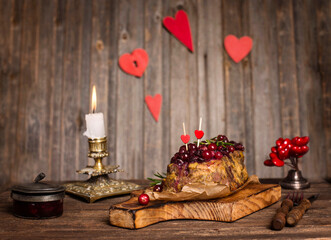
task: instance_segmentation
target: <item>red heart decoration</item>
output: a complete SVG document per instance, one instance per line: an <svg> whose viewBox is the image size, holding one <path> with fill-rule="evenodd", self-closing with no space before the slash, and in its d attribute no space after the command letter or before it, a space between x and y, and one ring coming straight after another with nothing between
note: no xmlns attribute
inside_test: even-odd
<svg viewBox="0 0 331 240"><path fill-rule="evenodd" d="M273 164L277 166L277 167L281 167L284 166L284 161L281 160L277 158L273 158L272 160Z"/></svg>
<svg viewBox="0 0 331 240"><path fill-rule="evenodd" d="M288 158L289 156L289 149L287 148L285 148L281 150L278 152L278 155L279 159L284 160Z"/></svg>
<svg viewBox="0 0 331 240"><path fill-rule="evenodd" d="M204 132L201 130L195 130L195 135L197 139L201 139L204 135Z"/></svg>
<svg viewBox="0 0 331 240"><path fill-rule="evenodd" d="M290 141L295 145L297 145L297 140L299 139L298 135L297 137L295 137Z"/></svg>
<svg viewBox="0 0 331 240"><path fill-rule="evenodd" d="M301 148L300 146L300 150L299 154L302 155L306 154L309 150L309 147L307 146L302 146Z"/></svg>
<svg viewBox="0 0 331 240"><path fill-rule="evenodd" d="M272 147L271 150L272 153L276 153L277 155L278 151L277 153L277 148L276 147Z"/></svg>
<svg viewBox="0 0 331 240"><path fill-rule="evenodd" d="M145 98L145 101L147 105L147 106L150 111L156 122L158 122L158 120L161 108L162 102L162 96L160 94L156 94L154 97L149 95L148 94Z"/></svg>
<svg viewBox="0 0 331 240"><path fill-rule="evenodd" d="M275 153L270 153L269 156L271 159L278 158L277 154Z"/></svg>
<svg viewBox="0 0 331 240"><path fill-rule="evenodd" d="M163 20L163 24L167 30L171 33L181 42L192 52L193 52L193 44L191 35L191 31L188 17L185 11L181 10L179 10L176 14L175 19L169 16L165 17Z"/></svg>
<svg viewBox="0 0 331 240"><path fill-rule="evenodd" d="M149 58L147 52L143 49L139 48L134 50L131 54L127 53L123 54L119 59L119 65L123 71L127 73L135 76L140 77L142 76L148 64Z"/></svg>
<svg viewBox="0 0 331 240"><path fill-rule="evenodd" d="M236 63L240 62L243 58L247 56L250 51L251 51L253 43L252 38L251 38L247 36L241 37L239 40L236 36L232 35L228 35L225 39L224 41L224 45L226 50L229 55Z"/></svg>
<svg viewBox="0 0 331 240"><path fill-rule="evenodd" d="M270 166L274 166L274 165L271 159L268 159L264 161L264 165L267 166L272 167Z"/></svg>
<svg viewBox="0 0 331 240"><path fill-rule="evenodd" d="M300 151L300 147L298 146L294 146L293 145L292 150L294 153L298 153L299 155Z"/></svg>
<svg viewBox="0 0 331 240"><path fill-rule="evenodd" d="M181 135L181 139L185 145L186 144L188 143L190 139L190 135L186 134L188 135Z"/></svg>
<svg viewBox="0 0 331 240"><path fill-rule="evenodd" d="M288 138L286 138L283 142L283 144L287 145L290 144L291 144L291 140Z"/></svg>
<svg viewBox="0 0 331 240"><path fill-rule="evenodd" d="M296 138L295 144L298 146L303 146L307 144L308 144L309 140L309 137L307 136L303 137L300 137Z"/></svg>
<svg viewBox="0 0 331 240"><path fill-rule="evenodd" d="M276 146L278 146L278 147L283 144L283 140L282 139L278 139L276 142Z"/></svg>
<svg viewBox="0 0 331 240"><path fill-rule="evenodd" d="M303 136L305 137L302 137L302 144L304 145L308 144L308 143L310 140L311 139L307 136Z"/></svg>

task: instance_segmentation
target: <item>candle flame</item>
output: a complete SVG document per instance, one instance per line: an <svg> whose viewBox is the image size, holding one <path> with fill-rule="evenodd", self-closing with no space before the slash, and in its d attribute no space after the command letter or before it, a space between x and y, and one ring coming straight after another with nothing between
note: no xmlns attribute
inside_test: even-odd
<svg viewBox="0 0 331 240"><path fill-rule="evenodd" d="M96 112L97 102L96 88L94 84L93 86L92 95L92 112L94 113Z"/></svg>

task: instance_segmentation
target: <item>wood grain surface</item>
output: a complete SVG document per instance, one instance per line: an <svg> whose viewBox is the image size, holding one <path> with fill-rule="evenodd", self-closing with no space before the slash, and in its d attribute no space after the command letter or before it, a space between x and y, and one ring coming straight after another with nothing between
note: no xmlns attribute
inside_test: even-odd
<svg viewBox="0 0 331 240"><path fill-rule="evenodd" d="M125 202L111 206L109 213L110 224L115 226L132 229L138 229L156 223L169 220L187 219L204 220L210 220L226 222L233 222L250 214L266 207L278 201L281 196L281 188L279 185L265 184L248 184L247 186L236 193L228 197L212 200L202 201L174 202L152 201L147 206L141 206L138 202L138 197L143 191L137 191L132 194L132 198Z"/></svg>
<svg viewBox="0 0 331 240"><path fill-rule="evenodd" d="M271 221L276 211L280 206L280 201L270 206L231 223L212 221L186 220L167 221L151 225L145 228L134 230L121 228L110 225L109 220L109 210L110 206L126 201L130 198L128 195L115 197L101 200L91 204L85 202L67 195L64 200L64 212L62 216L58 218L46 220L30 220L17 218L12 215L12 201L9 190L0 194L0 239L6 240L25 239L135 239L139 238L148 239L287 239L329 239L331 235L331 184L323 181L320 181L311 183L311 189L304 190L305 198L317 193L321 194L295 227L286 227L280 231L275 231L270 229ZM278 180L267 181L260 180L267 184L277 183ZM287 190L282 190L282 199L288 194ZM147 183L147 181L135 181L140 184Z"/></svg>
<svg viewBox="0 0 331 240"><path fill-rule="evenodd" d="M187 131L194 141L194 130L198 128L199 116L203 117L203 129L207 138L223 133L246 146L246 163L249 173L264 177L283 177L288 168L267 168L262 165L277 137L311 136L310 151L303 159L301 166L305 177L312 179L331 176L331 55L330 51L331 2L327 0L266 1L228 0L171 0L167 1L155 0L96 1L86 0L0 0L0 164L1 172L0 185L2 189L15 183L30 181L42 170L50 181L85 179L74 172L88 163L87 154L87 139L82 135L85 130L85 116L90 110L91 86L96 84L98 97L98 111L104 113L107 130L110 157L103 161L110 164L118 164L126 171L113 177L125 179L151 177L155 171L164 172L168 163L181 144L182 122L186 123ZM174 16L179 9L185 10L189 16L195 52L191 53L161 25L164 16ZM118 66L118 57L124 53L132 52L136 48L144 48L150 56L150 61L145 73L140 79L122 72ZM224 51L223 40L229 33L240 37L246 34L254 39L251 53L236 65ZM163 101L159 122L153 120L144 102L144 96L162 93Z"/></svg>

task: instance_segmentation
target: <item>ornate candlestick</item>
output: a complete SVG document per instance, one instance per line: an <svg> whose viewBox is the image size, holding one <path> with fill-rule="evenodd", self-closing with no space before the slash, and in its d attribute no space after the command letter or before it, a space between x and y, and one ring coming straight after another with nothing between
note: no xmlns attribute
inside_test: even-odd
<svg viewBox="0 0 331 240"><path fill-rule="evenodd" d="M83 174L87 174L91 176L87 181L70 183L65 185L67 193L73 194L82 197L91 203L99 199L111 196L125 194L130 193L134 190L141 189L141 186L136 184L124 181L117 181L109 177L108 174L117 172L121 171L118 165L116 166L108 165L110 166L104 166L102 163L102 159L108 156L107 147L107 137L102 138L88 139L89 146L89 150L88 157L94 158L95 162L94 166L87 166L87 167L77 171L78 173Z"/></svg>

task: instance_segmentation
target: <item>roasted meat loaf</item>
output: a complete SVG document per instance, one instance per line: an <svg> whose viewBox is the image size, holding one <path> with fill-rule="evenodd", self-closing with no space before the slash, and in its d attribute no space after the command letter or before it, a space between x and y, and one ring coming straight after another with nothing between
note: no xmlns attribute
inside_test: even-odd
<svg viewBox="0 0 331 240"><path fill-rule="evenodd" d="M183 186L192 183L202 183L206 184L211 183L216 183L223 184L229 187L230 191L234 191L245 183L249 177L244 162L244 147L239 143L232 141L230 143L224 135L220 135L212 139L205 141L198 147L193 143L189 144L187 149L185 145L181 147L171 160L171 163L168 165L166 178L164 178L162 184L164 190L171 192L180 192Z"/></svg>

